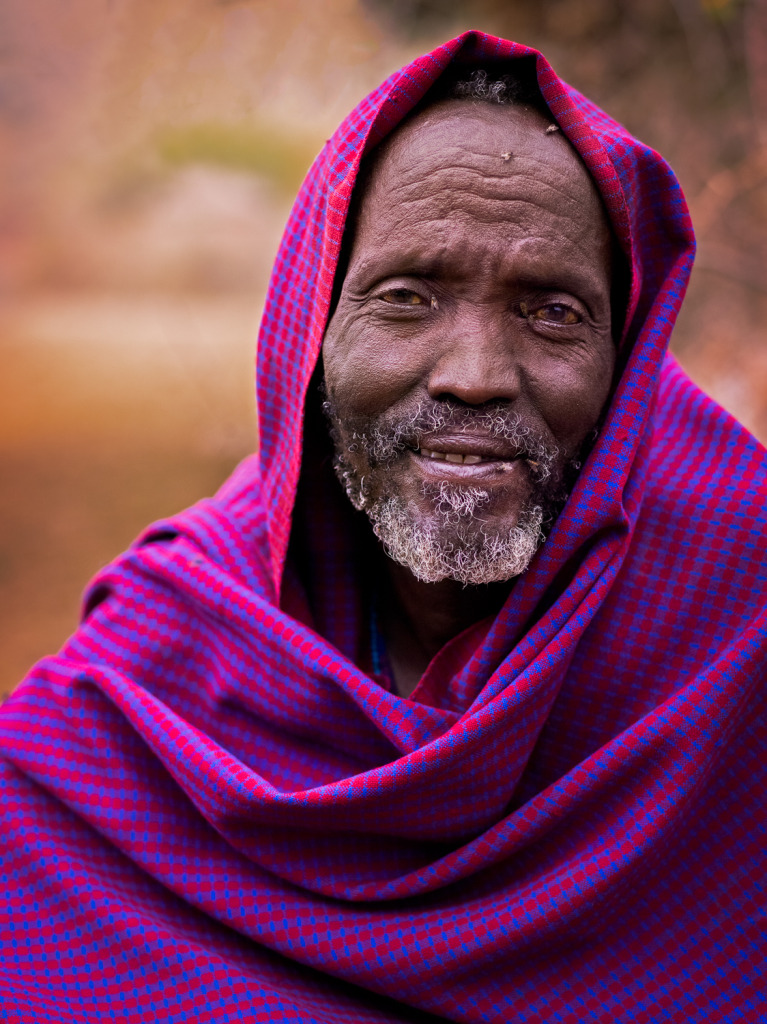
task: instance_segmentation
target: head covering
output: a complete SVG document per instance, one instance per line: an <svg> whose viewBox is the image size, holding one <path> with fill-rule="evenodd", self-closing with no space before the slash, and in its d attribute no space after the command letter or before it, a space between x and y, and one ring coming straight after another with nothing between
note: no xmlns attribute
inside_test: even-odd
<svg viewBox="0 0 767 1024"><path fill-rule="evenodd" d="M258 345L259 452L242 464L215 497L151 528L91 584L82 625L58 655L41 661L1 710L2 871L7 893L0 932L2 1004L11 1021L69 1021L528 1022L756 1021L764 1010L758 868L763 850L765 619L765 452L755 440L690 382L665 350L692 263L693 237L681 189L664 161L559 78L540 54L523 46L470 31L407 65L361 102L325 146L301 189L276 260ZM315 453L305 399L321 345L351 192L361 157L393 130L450 64L533 60L544 101L596 181L632 276L619 352L621 371L598 439L550 536L496 618L444 648L409 700L390 693L371 677L358 654L366 625L352 519L320 447Z"/></svg>

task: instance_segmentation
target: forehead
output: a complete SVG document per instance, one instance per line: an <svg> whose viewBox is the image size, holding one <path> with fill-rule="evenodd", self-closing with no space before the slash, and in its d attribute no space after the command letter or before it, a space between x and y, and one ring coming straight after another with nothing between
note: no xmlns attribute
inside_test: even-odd
<svg viewBox="0 0 767 1024"><path fill-rule="evenodd" d="M539 111L527 106L466 100L443 100L428 107L408 119L391 134L374 153L373 179L401 169L414 162L425 161L437 166L456 149L495 160L507 153L510 160L521 157L559 166L573 174L589 176L578 155L560 131L547 131L553 124L551 119Z"/></svg>
<svg viewBox="0 0 767 1024"><path fill-rule="evenodd" d="M611 234L601 197L581 158L560 131L547 132L552 120L532 108L452 99L431 106L408 120L376 151L361 190L353 233L352 266L380 261L390 250L399 257L448 258L451 240L467 268L500 258L518 264L517 256L523 252L548 261L563 259L572 266L585 261L609 274Z"/></svg>

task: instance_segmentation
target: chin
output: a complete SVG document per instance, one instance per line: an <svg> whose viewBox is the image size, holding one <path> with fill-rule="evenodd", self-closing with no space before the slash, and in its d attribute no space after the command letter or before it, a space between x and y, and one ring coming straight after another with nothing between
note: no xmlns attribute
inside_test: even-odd
<svg viewBox="0 0 767 1024"><path fill-rule="evenodd" d="M495 473L472 481L447 479L432 472L413 472L412 459L400 457L390 464L375 465L337 444L334 469L353 506L366 514L376 537L380 540L388 556L405 567L420 581L434 583L450 579L467 586L509 581L526 571L567 498L560 465L550 463L541 479L523 463L515 464L513 472Z"/></svg>
<svg viewBox="0 0 767 1024"><path fill-rule="evenodd" d="M480 510L489 504L490 496L479 489L443 487L430 512L425 514L420 503L408 502L397 496L384 497L366 504L364 509L374 531L390 558L409 569L420 581L431 583L451 579L465 585L478 585L509 580L521 574L527 569L543 539L544 509L539 505L527 505L513 518L514 524L510 526L506 517L491 516L483 518Z"/></svg>

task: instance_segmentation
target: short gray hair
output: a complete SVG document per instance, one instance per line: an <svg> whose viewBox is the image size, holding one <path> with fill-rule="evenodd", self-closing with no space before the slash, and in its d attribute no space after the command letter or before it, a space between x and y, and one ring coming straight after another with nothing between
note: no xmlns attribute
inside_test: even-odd
<svg viewBox="0 0 767 1024"><path fill-rule="evenodd" d="M459 79L452 83L445 98L464 99L503 105L509 105L529 102L531 90L528 83L515 78L508 74L492 77L487 70L481 68L474 71L466 78Z"/></svg>

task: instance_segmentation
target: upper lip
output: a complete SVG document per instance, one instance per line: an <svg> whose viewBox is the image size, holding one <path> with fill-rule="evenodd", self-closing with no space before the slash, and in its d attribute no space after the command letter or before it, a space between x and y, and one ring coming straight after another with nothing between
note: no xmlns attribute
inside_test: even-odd
<svg viewBox="0 0 767 1024"><path fill-rule="evenodd" d="M428 435L421 437L417 450L424 449L444 453L453 453L465 455L475 455L484 458L510 461L522 457L524 453L518 448L510 444L507 439L473 434L447 434L445 435Z"/></svg>

